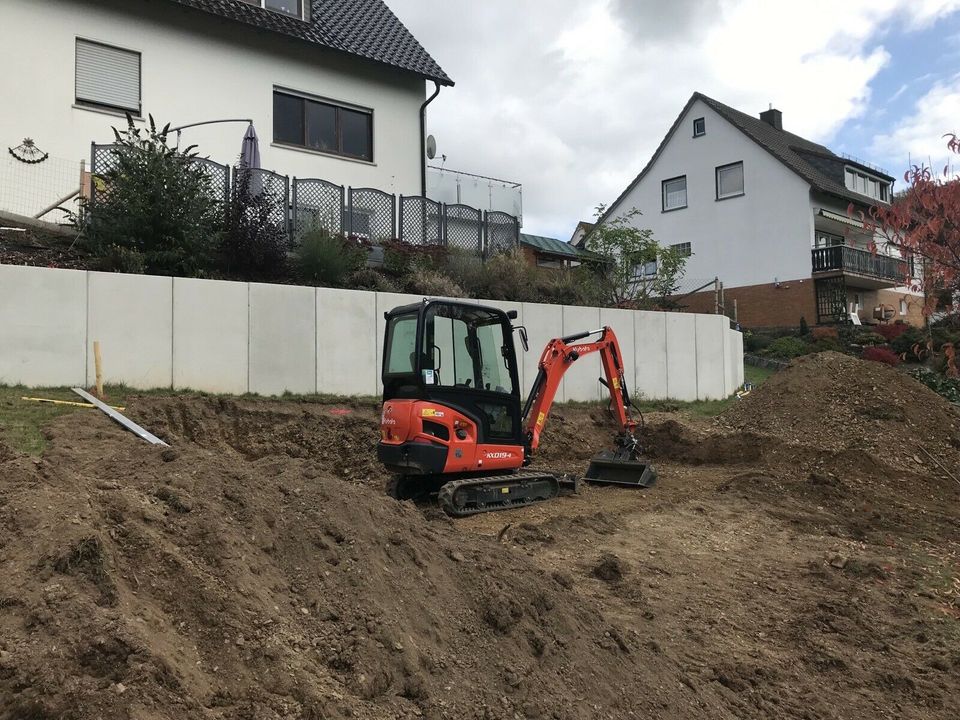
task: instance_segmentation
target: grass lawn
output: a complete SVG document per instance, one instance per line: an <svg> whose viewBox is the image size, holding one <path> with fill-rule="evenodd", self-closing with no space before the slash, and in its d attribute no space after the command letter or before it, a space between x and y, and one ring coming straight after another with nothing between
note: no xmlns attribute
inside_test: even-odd
<svg viewBox="0 0 960 720"><path fill-rule="evenodd" d="M734 396L725 399L704 401L686 402L660 401L638 402L638 406L642 412L676 410L700 417L714 417L739 400ZM760 368L745 364L744 366L745 382L757 387L777 371L764 368Z"/></svg>

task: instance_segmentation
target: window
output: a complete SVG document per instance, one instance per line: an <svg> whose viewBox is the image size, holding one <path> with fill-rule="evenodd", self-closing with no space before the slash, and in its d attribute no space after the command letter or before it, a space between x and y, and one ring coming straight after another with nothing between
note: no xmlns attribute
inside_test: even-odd
<svg viewBox="0 0 960 720"><path fill-rule="evenodd" d="M386 361L387 366L386 373L391 374L412 374L414 370L414 361L416 345L417 314L395 316L391 318L388 329L387 346L389 350L389 356Z"/></svg>
<svg viewBox="0 0 960 720"><path fill-rule="evenodd" d="M689 257L692 255L691 244L689 241L684 243L674 244L670 247L677 250L678 250L682 257Z"/></svg>
<svg viewBox="0 0 960 720"><path fill-rule="evenodd" d="M679 177L663 181L662 186L662 210L666 211L684 208L687 206L687 193L686 176Z"/></svg>
<svg viewBox="0 0 960 720"><path fill-rule="evenodd" d="M637 281L648 280L655 278L657 274L658 266L657 259L647 261L638 263L632 266L632 278Z"/></svg>
<svg viewBox="0 0 960 720"><path fill-rule="evenodd" d="M845 171L845 184L846 188L854 192L885 202L889 202L889 197L890 183L881 179L874 177L855 169L847 167Z"/></svg>
<svg viewBox="0 0 960 720"><path fill-rule="evenodd" d="M693 137L699 137L705 135L705 118L701 117L693 120Z"/></svg>
<svg viewBox="0 0 960 720"><path fill-rule="evenodd" d="M717 200L722 199L739 196L744 194L744 185L743 166L742 162L716 167L716 188Z"/></svg>
<svg viewBox="0 0 960 720"><path fill-rule="evenodd" d="M353 109L288 93L274 91L274 142L301 147L322 152L371 161L373 157L372 122L372 112L368 110Z"/></svg>
<svg viewBox="0 0 960 720"><path fill-rule="evenodd" d="M304 4L303 0L243 0L252 5L303 19Z"/></svg>
<svg viewBox="0 0 960 720"><path fill-rule="evenodd" d="M822 248L845 245L845 241L843 237L835 234L819 230L815 230L814 248Z"/></svg>
<svg viewBox="0 0 960 720"><path fill-rule="evenodd" d="M141 57L139 53L77 38L76 45L75 101L79 104L129 112L138 116L141 112Z"/></svg>
<svg viewBox="0 0 960 720"><path fill-rule="evenodd" d="M906 315L907 313L907 302L903 299L899 300L899 305L900 315Z"/></svg>

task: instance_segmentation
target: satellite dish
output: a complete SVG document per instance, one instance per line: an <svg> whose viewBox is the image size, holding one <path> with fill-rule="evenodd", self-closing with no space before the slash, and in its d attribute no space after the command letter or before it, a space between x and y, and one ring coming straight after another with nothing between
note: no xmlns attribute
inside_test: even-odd
<svg viewBox="0 0 960 720"><path fill-rule="evenodd" d="M427 157L431 160L435 158L436 154L436 141L434 135L429 135L426 140L426 151Z"/></svg>

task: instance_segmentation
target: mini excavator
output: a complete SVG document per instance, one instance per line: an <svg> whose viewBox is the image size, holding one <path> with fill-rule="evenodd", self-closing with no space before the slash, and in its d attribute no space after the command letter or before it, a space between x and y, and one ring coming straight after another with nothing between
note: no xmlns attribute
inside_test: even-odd
<svg viewBox="0 0 960 720"><path fill-rule="evenodd" d="M618 426L615 449L601 452L592 459L583 481L591 483L646 488L656 482L656 470L643 460L635 432L639 424L631 414L632 405L624 379L623 359L616 336L610 326L549 340L540 358L537 376L522 410L514 332L518 335L525 351L529 350L526 328L512 325L518 313L464 302L426 299L419 303L398 307L384 314L386 320L382 377L384 389L378 459L394 475L387 490L396 499L412 499L436 492L440 506L449 516L460 517L521 506L557 498L562 488L576 490L577 479L564 474L526 469L538 445L563 374L582 356L599 352L605 376L599 380L609 390L611 411ZM591 342L578 342L595 335L599 337Z"/></svg>

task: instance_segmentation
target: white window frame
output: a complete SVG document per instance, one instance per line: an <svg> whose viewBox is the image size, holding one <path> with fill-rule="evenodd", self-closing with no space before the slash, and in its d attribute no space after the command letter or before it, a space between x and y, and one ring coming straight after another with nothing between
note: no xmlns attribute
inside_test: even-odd
<svg viewBox="0 0 960 720"><path fill-rule="evenodd" d="M669 212L686 208L688 206L687 183L687 175L683 175L667 179L662 181L662 212ZM682 205L668 206L668 193L667 188L669 183L674 183L683 180L683 192L684 200Z"/></svg>
<svg viewBox="0 0 960 720"><path fill-rule="evenodd" d="M77 36L75 40L74 67L74 102L76 108L86 108L105 111L118 114L129 113L138 118L142 115L143 99L142 95L143 87L142 74L143 70L142 53L131 49L83 37ZM81 45L96 46L135 58L137 63L137 107L127 107L103 101L99 99L80 96L79 79L79 58Z"/></svg>
<svg viewBox="0 0 960 720"><path fill-rule="evenodd" d="M288 17L296 18L307 21L308 17L310 3L309 0L290 0L297 3L299 8L297 13L291 13L275 8L266 6L267 0L243 0L243 1L256 7Z"/></svg>
<svg viewBox="0 0 960 720"><path fill-rule="evenodd" d="M701 117L693 119L693 138L701 137L705 135L705 117Z"/></svg>
<svg viewBox="0 0 960 720"><path fill-rule="evenodd" d="M745 195L745 177L742 160L735 162L715 167L716 200L721 200L738 197ZM721 174L725 171L736 169L740 168L741 180L741 189L736 192L731 192L724 194L721 193Z"/></svg>
<svg viewBox="0 0 960 720"><path fill-rule="evenodd" d="M845 187L850 191L881 202L889 203L891 183L853 166L846 166L844 171ZM876 186L876 194L871 192L872 186Z"/></svg>

